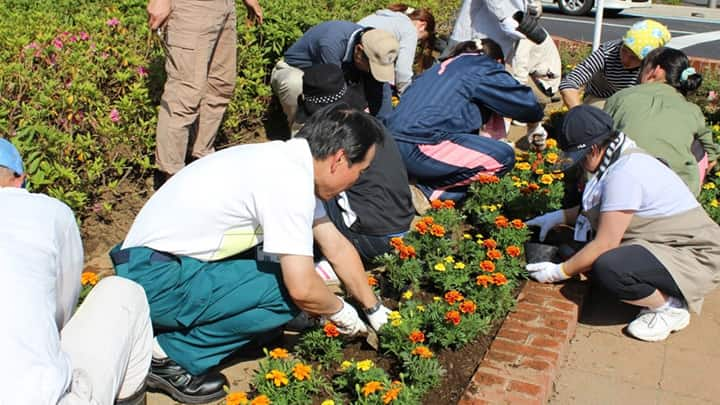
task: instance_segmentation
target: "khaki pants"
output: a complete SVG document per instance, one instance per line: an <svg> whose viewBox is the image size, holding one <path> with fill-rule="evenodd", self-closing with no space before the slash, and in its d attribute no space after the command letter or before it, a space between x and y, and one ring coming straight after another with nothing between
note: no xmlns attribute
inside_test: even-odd
<svg viewBox="0 0 720 405"><path fill-rule="evenodd" d="M165 67L167 76L158 118L156 159L158 167L164 172L174 174L184 166L191 130L195 126L196 136L191 153L193 157L199 158L214 152L214 141L226 108L232 96L236 79L237 40L236 35L236 16L234 0L174 0L172 10L167 23L165 40L170 54L166 59Z"/></svg>
<svg viewBox="0 0 720 405"><path fill-rule="evenodd" d="M279 99L283 110L288 120L288 124L292 128L298 106L298 98L302 93L303 76L304 74L302 70L291 66L281 59L274 67L271 74L271 86L273 91Z"/></svg>
<svg viewBox="0 0 720 405"><path fill-rule="evenodd" d="M143 385L150 367L153 338L149 315L149 309L144 290L137 284L129 280L114 276L103 279L91 292L61 332L61 346L63 351L68 354L73 370L72 382L69 392L59 400L59 405L112 405L116 398L127 398L139 390Z"/></svg>

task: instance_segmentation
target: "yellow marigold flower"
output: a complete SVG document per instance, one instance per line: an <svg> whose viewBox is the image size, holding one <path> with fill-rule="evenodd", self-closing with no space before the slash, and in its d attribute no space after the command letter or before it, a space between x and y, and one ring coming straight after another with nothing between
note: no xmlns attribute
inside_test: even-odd
<svg viewBox="0 0 720 405"><path fill-rule="evenodd" d="M413 293L412 290L408 290L402 294L402 297L407 300L409 300L413 297Z"/></svg>
<svg viewBox="0 0 720 405"><path fill-rule="evenodd" d="M461 270L465 268L465 264L462 262L456 262L454 266L455 269L459 269Z"/></svg>
<svg viewBox="0 0 720 405"><path fill-rule="evenodd" d="M356 368L361 371L367 371L371 369L374 365L373 361L369 359L361 361L360 361L356 363Z"/></svg>
<svg viewBox="0 0 720 405"><path fill-rule="evenodd" d="M454 257L452 256L448 256L446 257L445 257L444 261L447 263L454 263Z"/></svg>
<svg viewBox="0 0 720 405"><path fill-rule="evenodd" d="M416 308L419 312L424 312L425 310L425 306L423 305L417 305Z"/></svg>
<svg viewBox="0 0 720 405"><path fill-rule="evenodd" d="M231 392L233 393L228 393L225 399L226 405L244 405L248 404L247 394L244 392Z"/></svg>
<svg viewBox="0 0 720 405"><path fill-rule="evenodd" d="M715 208L718 208L720 206L720 202L716 199L713 199L710 203L711 206Z"/></svg>
<svg viewBox="0 0 720 405"><path fill-rule="evenodd" d="M463 238L466 239L472 239L472 235L471 235L467 233L465 233L464 235L463 233Z"/></svg>
<svg viewBox="0 0 720 405"><path fill-rule="evenodd" d="M538 175L543 175L544 173L544 169L540 168L539 168L535 170L535 174Z"/></svg>
<svg viewBox="0 0 720 405"><path fill-rule="evenodd" d="M335 402L333 400L329 399L324 401L320 404L323 405L335 405Z"/></svg>
<svg viewBox="0 0 720 405"><path fill-rule="evenodd" d="M539 182L544 184L549 185L553 183L554 179L552 175L545 174L541 176Z"/></svg>
<svg viewBox="0 0 720 405"><path fill-rule="evenodd" d="M308 379L309 381L311 374L312 369L309 365L305 365L301 363L297 363L293 368L293 376L294 376L296 380L301 381Z"/></svg>
<svg viewBox="0 0 720 405"><path fill-rule="evenodd" d="M399 326L402 324L402 320L398 319L391 321L391 325L394 327L398 327Z"/></svg>
<svg viewBox="0 0 720 405"><path fill-rule="evenodd" d="M434 301L436 302L441 301L441 297L437 296L434 296L433 298L433 302Z"/></svg>
<svg viewBox="0 0 720 405"><path fill-rule="evenodd" d="M556 148L557 146L557 142L555 139L551 138L546 140L546 146L549 148Z"/></svg>
<svg viewBox="0 0 720 405"><path fill-rule="evenodd" d="M283 386L288 384L289 382L287 375L283 372L274 368L273 370L266 374L265 378L268 380L272 380L274 385L277 387Z"/></svg>
<svg viewBox="0 0 720 405"><path fill-rule="evenodd" d="M526 162L520 162L515 164L515 168L522 171L527 171L531 169L531 167L530 163Z"/></svg>
<svg viewBox="0 0 720 405"><path fill-rule="evenodd" d="M397 320L402 318L400 312L396 311L391 311L388 315L388 319L393 320Z"/></svg>
<svg viewBox="0 0 720 405"><path fill-rule="evenodd" d="M476 239L482 239L485 237L481 234L477 234L475 235Z"/></svg>
<svg viewBox="0 0 720 405"><path fill-rule="evenodd" d="M270 357L276 359L285 359L289 356L289 352L285 349L283 348L276 348L269 352Z"/></svg>
<svg viewBox="0 0 720 405"><path fill-rule="evenodd" d="M270 405L271 403L270 399L265 395L264 394L256 397L251 401L250 405Z"/></svg>
<svg viewBox="0 0 720 405"><path fill-rule="evenodd" d="M718 177L720 177L720 171L716 172L715 171L715 176Z"/></svg>
<svg viewBox="0 0 720 405"><path fill-rule="evenodd" d="M377 381L371 381L367 383L366 383L362 389L362 394L366 397L382 389L383 386L381 382Z"/></svg>
<svg viewBox="0 0 720 405"><path fill-rule="evenodd" d="M347 370L353 366L353 363L349 361L346 360L342 362L340 366L342 371L346 371Z"/></svg>
<svg viewBox="0 0 720 405"><path fill-rule="evenodd" d="M703 189L708 190L713 189L717 188L716 187L714 183L707 183L703 185Z"/></svg>
<svg viewBox="0 0 720 405"><path fill-rule="evenodd" d="M446 268L444 264L442 263L437 263L434 267L435 270L438 271L442 272L446 271Z"/></svg>
<svg viewBox="0 0 720 405"><path fill-rule="evenodd" d="M83 272L81 275L81 284L84 286L88 285L92 285L92 286L96 285L98 281L98 277L96 273L92 272Z"/></svg>
<svg viewBox="0 0 720 405"><path fill-rule="evenodd" d="M564 173L562 172L558 173L553 173L552 175L555 180L560 180L564 179Z"/></svg>
<svg viewBox="0 0 720 405"><path fill-rule="evenodd" d="M545 161L550 164L554 164L558 162L559 156L557 153L551 152L545 156ZM547 146L549 146L549 141L548 144Z"/></svg>
<svg viewBox="0 0 720 405"><path fill-rule="evenodd" d="M712 130L716 132L720 132L720 124L716 124L712 126Z"/></svg>

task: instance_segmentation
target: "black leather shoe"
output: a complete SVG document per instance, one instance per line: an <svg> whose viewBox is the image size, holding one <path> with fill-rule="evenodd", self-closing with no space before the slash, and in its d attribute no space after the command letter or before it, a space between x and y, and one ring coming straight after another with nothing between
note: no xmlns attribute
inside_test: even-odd
<svg viewBox="0 0 720 405"><path fill-rule="evenodd" d="M122 399L117 399L114 405L146 405L146 395L147 385L145 382L142 387L135 393L129 397Z"/></svg>
<svg viewBox="0 0 720 405"><path fill-rule="evenodd" d="M151 369L146 380L149 388L165 393L177 401L189 404L203 404L225 397L225 392L222 386L229 385L228 381L222 373L215 371L209 371L200 375L193 375L169 358L159 359L152 358Z"/></svg>

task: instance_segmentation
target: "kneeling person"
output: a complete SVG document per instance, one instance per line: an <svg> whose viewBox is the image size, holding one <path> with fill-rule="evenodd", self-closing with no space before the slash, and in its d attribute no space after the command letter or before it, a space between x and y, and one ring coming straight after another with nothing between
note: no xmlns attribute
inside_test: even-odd
<svg viewBox="0 0 720 405"><path fill-rule="evenodd" d="M354 307L330 292L313 268L313 242L314 238L349 292L367 311L370 322L376 330L387 321L387 310L381 306L369 286L358 254L349 242L325 219L318 199L328 200L349 187L368 166L383 138L382 129L375 120L360 112L334 107L317 112L293 140L230 147L193 163L173 177L146 203L133 224L125 241L110 252L117 274L134 280L144 286L150 305L152 323L158 328L148 386L165 392L180 402L203 403L224 396L223 386L228 384L223 374L210 370L227 356L262 335L287 323L303 310L310 314L327 316L343 333L353 335L367 330ZM238 256L262 242L265 253L280 255L279 263L257 261Z"/></svg>

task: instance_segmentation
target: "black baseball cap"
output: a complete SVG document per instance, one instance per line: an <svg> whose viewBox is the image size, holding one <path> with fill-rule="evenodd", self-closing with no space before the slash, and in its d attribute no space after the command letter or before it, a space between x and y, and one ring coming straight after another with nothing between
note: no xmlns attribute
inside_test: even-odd
<svg viewBox="0 0 720 405"><path fill-rule="evenodd" d="M569 110L565 116L562 123L560 136L558 139L558 145L563 152L560 163L562 169L566 169L571 167L580 162L591 149L593 145L601 144L608 139L616 134L612 117L602 110L589 105L581 104Z"/></svg>
<svg viewBox="0 0 720 405"><path fill-rule="evenodd" d="M320 64L312 66L304 71L303 80L303 92L298 99L298 107L295 119L296 122L303 123L318 110L327 105L342 102L355 109L362 110L368 105L363 96L346 83L343 70L338 66L333 64Z"/></svg>

